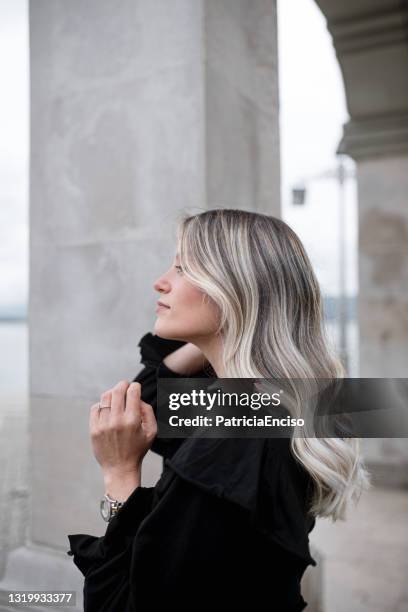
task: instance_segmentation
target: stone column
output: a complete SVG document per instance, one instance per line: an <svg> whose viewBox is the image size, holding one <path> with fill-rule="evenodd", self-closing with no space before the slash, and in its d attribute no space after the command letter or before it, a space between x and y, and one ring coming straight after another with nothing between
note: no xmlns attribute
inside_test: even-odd
<svg viewBox="0 0 408 612"><path fill-rule="evenodd" d="M326 17L343 75L350 121L344 126L344 134L338 150L353 157L357 164L359 211L359 289L358 304L360 335L360 377L394 378L407 377L408 369L408 131L408 8L406 4L387 0L345 2L341 3L334 0L316 0ZM408 441L404 439L364 440L366 455L376 481L391 485L408 485Z"/></svg>
<svg viewBox="0 0 408 612"><path fill-rule="evenodd" d="M276 0L123 0L113 3L107 0L36 0L30 3L31 127L29 351L30 357L30 512L27 544L11 552L0 589L9 589L76 589L81 610L83 578L66 553L69 547L67 533L104 534L106 526L99 514L99 500L104 491L100 469L92 454L88 430L89 409L103 391L124 378L131 380L140 369L138 340L153 327L156 296L151 284L170 264L174 253L176 218L181 212L220 206L252 209L279 215L279 163ZM154 485L161 471L161 459L149 452L144 467L143 486Z"/></svg>

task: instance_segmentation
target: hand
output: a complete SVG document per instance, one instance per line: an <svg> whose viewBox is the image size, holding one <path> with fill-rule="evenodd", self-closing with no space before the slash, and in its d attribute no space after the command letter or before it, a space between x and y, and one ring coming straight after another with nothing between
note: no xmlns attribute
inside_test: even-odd
<svg viewBox="0 0 408 612"><path fill-rule="evenodd" d="M111 408L98 409L98 404L94 404L91 408L89 421L92 446L95 457L102 469L106 481L110 479L131 479L140 475L143 458L152 444L157 433L157 424L152 406L141 400L141 384L134 382L130 384L125 380L121 380L117 385L101 394L100 405L110 405Z"/></svg>

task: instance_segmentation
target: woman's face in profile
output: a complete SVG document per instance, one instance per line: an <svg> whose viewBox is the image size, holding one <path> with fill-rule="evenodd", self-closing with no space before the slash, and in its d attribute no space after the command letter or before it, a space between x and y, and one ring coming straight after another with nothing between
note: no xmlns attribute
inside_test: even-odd
<svg viewBox="0 0 408 612"><path fill-rule="evenodd" d="M204 292L187 280L180 265L179 257L176 253L172 266L161 276L155 282L153 286L155 290L159 292L158 301L164 304L164 308L157 305L156 313L157 317L154 328L154 333L163 338L193 342L197 337L209 336L215 333L218 322L218 308L210 298Z"/></svg>

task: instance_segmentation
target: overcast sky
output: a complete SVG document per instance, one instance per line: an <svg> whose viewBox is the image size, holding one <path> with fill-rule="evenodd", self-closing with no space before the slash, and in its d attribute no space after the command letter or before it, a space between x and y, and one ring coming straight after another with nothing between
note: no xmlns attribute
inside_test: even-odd
<svg viewBox="0 0 408 612"><path fill-rule="evenodd" d="M335 152L347 114L341 76L324 19L313 0L278 0L280 88L280 111L283 217L301 237L310 256L324 294L338 294L338 188L334 180L309 180L336 164ZM1 85L0 106L0 304L18 304L27 300L28 292L28 79L28 31L27 0L0 0L0 81ZM356 217L356 201L354 181L350 179L347 191L347 224L348 246L347 281L348 293L355 293L357 286L355 250L357 226ZM296 183L305 182L308 190L306 206L298 207L291 205L291 189Z"/></svg>
<svg viewBox="0 0 408 612"><path fill-rule="evenodd" d="M0 0L0 179L0 304L18 304L27 300L28 288L28 110L28 51L27 6L26 0Z"/></svg>
<svg viewBox="0 0 408 612"><path fill-rule="evenodd" d="M311 179L336 166L337 162L335 152L341 137L343 124L348 120L348 116L341 74L324 17L313 0L278 0L279 79L280 83L280 120L283 217L300 236L310 257L324 293L337 295L339 286L339 223L339 189L336 180ZM357 205L355 180L351 177L346 184L346 204L345 208L347 245L346 290L349 295L357 292ZM291 187L306 180L307 202L303 207L291 205ZM346 162L352 173L354 168L353 161L347 157Z"/></svg>

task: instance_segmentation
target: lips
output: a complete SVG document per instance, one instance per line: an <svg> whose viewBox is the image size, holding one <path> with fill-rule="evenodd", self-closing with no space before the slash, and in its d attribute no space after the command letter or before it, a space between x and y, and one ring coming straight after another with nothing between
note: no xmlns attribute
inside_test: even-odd
<svg viewBox="0 0 408 612"><path fill-rule="evenodd" d="M170 307L162 302L158 301L157 304L158 307L161 307L170 308Z"/></svg>

